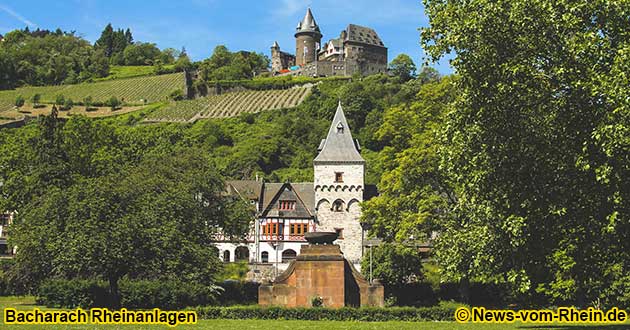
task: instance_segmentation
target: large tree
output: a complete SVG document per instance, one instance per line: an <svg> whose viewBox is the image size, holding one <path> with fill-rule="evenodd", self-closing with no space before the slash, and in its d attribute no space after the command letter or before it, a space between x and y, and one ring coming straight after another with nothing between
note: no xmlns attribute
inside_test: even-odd
<svg viewBox="0 0 630 330"><path fill-rule="evenodd" d="M568 303L584 306L597 300L612 305L620 302L619 297L630 296L626 275L630 269L630 242L627 238L630 231L629 195L630 113L627 88L630 33L626 25L630 18L630 3L622 1L594 0L561 0L552 2L541 0L424 0L431 27L422 29L422 40L426 51L435 61L448 53L454 53L453 65L458 75L458 97L447 120L441 164L455 187L458 203L445 225L438 243L438 256L448 278L466 281L474 278L510 282L517 291L563 304Z"/></svg>

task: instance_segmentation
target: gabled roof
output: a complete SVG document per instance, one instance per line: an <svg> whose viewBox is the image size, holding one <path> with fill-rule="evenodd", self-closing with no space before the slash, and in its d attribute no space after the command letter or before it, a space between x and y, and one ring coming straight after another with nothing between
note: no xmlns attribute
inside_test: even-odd
<svg viewBox="0 0 630 330"><path fill-rule="evenodd" d="M340 102L339 103L327 135L326 139L321 141L320 146L318 149L319 153L313 163L330 162L339 162L364 163L365 161L360 154L359 151L358 143L354 141L351 133Z"/></svg>
<svg viewBox="0 0 630 330"><path fill-rule="evenodd" d="M349 24L347 28L346 41L354 42L358 42L371 45L381 47L385 47L382 41L378 35L373 29L353 24Z"/></svg>
<svg viewBox="0 0 630 330"><path fill-rule="evenodd" d="M262 191L263 182L254 180L227 180L226 183L226 188L229 194L235 193L239 195L243 198L251 200L260 200Z"/></svg>
<svg viewBox="0 0 630 330"><path fill-rule="evenodd" d="M296 33L307 32L313 32L321 34L320 28L319 27L316 22L310 9L309 7L306 12L305 16L301 22L299 22L296 28Z"/></svg>
<svg viewBox="0 0 630 330"><path fill-rule="evenodd" d="M309 218L313 216L314 212L314 190L313 183L266 183L263 207L261 217L278 217L301 218ZM296 201L295 210L279 210L277 202L281 200Z"/></svg>

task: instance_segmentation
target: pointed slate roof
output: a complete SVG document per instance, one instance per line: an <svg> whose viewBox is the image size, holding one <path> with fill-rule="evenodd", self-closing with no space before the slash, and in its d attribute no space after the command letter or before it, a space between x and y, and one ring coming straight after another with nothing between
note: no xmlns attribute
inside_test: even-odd
<svg viewBox="0 0 630 330"><path fill-rule="evenodd" d="M274 42L271 48L280 48L280 47L277 41L274 41Z"/></svg>
<svg viewBox="0 0 630 330"><path fill-rule="evenodd" d="M318 149L319 153L313 163L332 162L363 163L366 161L360 156L358 143L353 139L340 102L339 103L327 135L326 139L321 141L320 146Z"/></svg>
<svg viewBox="0 0 630 330"><path fill-rule="evenodd" d="M320 29L315 20L312 13L310 8L308 8L306 13L305 16L301 22L299 22L296 28L296 33L305 32L315 32L321 34Z"/></svg>

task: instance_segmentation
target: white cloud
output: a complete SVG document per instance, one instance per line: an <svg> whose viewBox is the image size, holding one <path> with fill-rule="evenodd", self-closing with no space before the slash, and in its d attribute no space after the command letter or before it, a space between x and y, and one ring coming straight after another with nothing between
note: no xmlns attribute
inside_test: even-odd
<svg viewBox="0 0 630 330"><path fill-rule="evenodd" d="M308 0L280 0L281 5L277 7L273 8L273 15L277 17L286 17L293 16L297 14L301 11L305 9L306 7L311 5L312 1Z"/></svg>
<svg viewBox="0 0 630 330"><path fill-rule="evenodd" d="M11 16L20 21L28 26L33 27L37 27L37 24L36 24L29 20L7 7L3 5L0 5L0 10L2 10Z"/></svg>

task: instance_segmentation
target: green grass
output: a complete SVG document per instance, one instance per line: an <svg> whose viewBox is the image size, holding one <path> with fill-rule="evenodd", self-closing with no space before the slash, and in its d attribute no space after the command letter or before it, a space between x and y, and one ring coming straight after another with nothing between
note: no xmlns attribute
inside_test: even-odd
<svg viewBox="0 0 630 330"><path fill-rule="evenodd" d="M114 96L128 104L142 105L144 99L148 103L152 103L165 100L174 89L185 89L185 81L183 73L170 74L155 76L148 76L91 83L71 85L46 86L36 87L25 87L12 90L0 91L0 114L13 108L14 103L17 96L21 95L25 98L27 103L30 103L30 98L37 93L41 94L41 103L51 103L55 101L56 95L60 94L77 102L82 101L85 97L91 96L94 102L103 102Z"/></svg>
<svg viewBox="0 0 630 330"><path fill-rule="evenodd" d="M95 79L95 81L103 81L135 77L153 75L154 73L154 66L121 66L115 65L110 67L109 75L106 77ZM163 65L164 69L170 69L174 67L174 65Z"/></svg>
<svg viewBox="0 0 630 330"><path fill-rule="evenodd" d="M164 122L184 122L202 118L217 118L234 117L244 113L256 113L262 111L272 110L284 108L292 108L298 106L309 94L311 87L296 87L292 88L277 90L247 91L235 92L201 98L193 100L188 100L173 102L167 106L156 111L147 117L147 121Z"/></svg>
<svg viewBox="0 0 630 330"><path fill-rule="evenodd" d="M433 330L482 329L488 330L511 329L534 329L575 330L579 329L590 330L602 329L613 330L630 329L630 326L603 326L599 325L585 326L575 326L553 325L549 326L539 325L507 324L460 324L453 322L354 322L320 321L269 320L268 320L201 320L195 325L188 325L178 326L177 329L193 330L191 329L206 330L253 330L266 329L289 330L357 330L361 329L378 330ZM1 325L0 329L10 329L33 330L45 329L62 330L66 329L115 330L173 329L166 326L144 325L78 325L74 326L64 325ZM19 310L31 310L36 307L43 309L49 309L44 307L35 305L34 297L0 297L0 308L4 309L8 307L15 308ZM4 323L4 314L0 313L0 324Z"/></svg>

